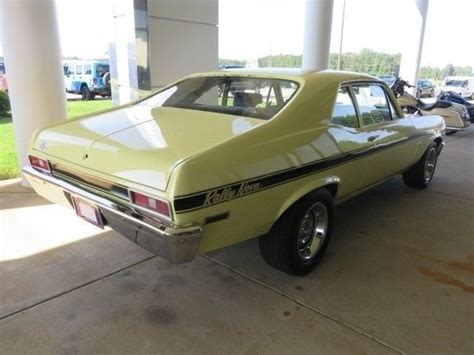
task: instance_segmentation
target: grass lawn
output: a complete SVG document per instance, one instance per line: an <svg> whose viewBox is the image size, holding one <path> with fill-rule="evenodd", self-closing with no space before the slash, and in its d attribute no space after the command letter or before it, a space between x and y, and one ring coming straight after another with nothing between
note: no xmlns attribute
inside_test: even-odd
<svg viewBox="0 0 474 355"><path fill-rule="evenodd" d="M19 169L12 120L10 117L4 117L0 116L0 180L18 177L20 172ZM97 111L106 109L112 107L112 103L111 100L95 100L93 101L68 101L67 105L68 109L68 117L72 118Z"/></svg>

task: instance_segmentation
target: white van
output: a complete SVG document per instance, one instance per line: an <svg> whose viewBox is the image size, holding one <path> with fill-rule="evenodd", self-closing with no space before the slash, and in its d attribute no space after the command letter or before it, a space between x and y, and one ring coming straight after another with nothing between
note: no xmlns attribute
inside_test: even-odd
<svg viewBox="0 0 474 355"><path fill-rule="evenodd" d="M447 77L444 82L444 86L440 89L445 92L449 91L454 92L460 95L465 98L470 99L470 98L474 99L474 77L462 76L453 76L451 77Z"/></svg>

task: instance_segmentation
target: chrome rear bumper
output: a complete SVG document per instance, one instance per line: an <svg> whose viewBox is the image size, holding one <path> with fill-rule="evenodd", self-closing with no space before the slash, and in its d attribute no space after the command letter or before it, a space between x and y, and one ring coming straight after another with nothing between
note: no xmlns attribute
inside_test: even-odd
<svg viewBox="0 0 474 355"><path fill-rule="evenodd" d="M53 202L73 209L71 196L76 196L98 207L105 220L106 224L138 245L151 252L175 263L184 263L192 260L197 253L202 236L202 228L198 226L183 227L177 226L169 226L153 221L126 205L117 203L103 197L93 194L67 182L58 179L52 176L39 172L30 166L26 166L22 170L25 177L38 194Z"/></svg>

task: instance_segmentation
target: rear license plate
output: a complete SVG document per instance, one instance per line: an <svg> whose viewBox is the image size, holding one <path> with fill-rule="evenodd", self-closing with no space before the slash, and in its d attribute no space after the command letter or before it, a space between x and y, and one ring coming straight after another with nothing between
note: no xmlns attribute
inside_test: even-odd
<svg viewBox="0 0 474 355"><path fill-rule="evenodd" d="M104 222L101 214L97 206L93 205L88 202L81 199L77 197L73 197L74 205L77 215L81 217L91 223L101 228L105 227L104 226Z"/></svg>

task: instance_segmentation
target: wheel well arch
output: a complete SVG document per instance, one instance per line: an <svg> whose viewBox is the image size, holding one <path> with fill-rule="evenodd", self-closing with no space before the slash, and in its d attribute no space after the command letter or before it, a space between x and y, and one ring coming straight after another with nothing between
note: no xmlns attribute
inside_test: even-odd
<svg viewBox="0 0 474 355"><path fill-rule="evenodd" d="M312 183L308 184L294 192L285 202L280 209L274 223L286 212L303 198L309 194L317 190L324 189L328 190L334 199L336 199L338 192L340 188L340 180L337 176L332 176L321 180L319 179Z"/></svg>
<svg viewBox="0 0 474 355"><path fill-rule="evenodd" d="M321 188L326 188L331 194L333 198L336 198L339 187L339 183L333 182L335 183L331 183L324 186Z"/></svg>
<svg viewBox="0 0 474 355"><path fill-rule="evenodd" d="M433 140L439 147L440 143L441 145L443 141L441 137L437 137Z"/></svg>
<svg viewBox="0 0 474 355"><path fill-rule="evenodd" d="M84 87L87 87L88 89L88 87L87 83L83 82L82 82L80 86L81 91Z"/></svg>

